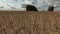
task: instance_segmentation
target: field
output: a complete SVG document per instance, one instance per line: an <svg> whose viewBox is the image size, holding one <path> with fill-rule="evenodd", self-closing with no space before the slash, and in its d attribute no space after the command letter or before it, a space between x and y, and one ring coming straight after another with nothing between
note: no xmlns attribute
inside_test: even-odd
<svg viewBox="0 0 60 34"><path fill-rule="evenodd" d="M0 12L0 34L60 34L60 12Z"/></svg>

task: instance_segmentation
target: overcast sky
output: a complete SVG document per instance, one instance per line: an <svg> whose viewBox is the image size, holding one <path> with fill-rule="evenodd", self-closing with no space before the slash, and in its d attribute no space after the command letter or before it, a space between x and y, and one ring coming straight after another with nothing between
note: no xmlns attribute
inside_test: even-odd
<svg viewBox="0 0 60 34"><path fill-rule="evenodd" d="M42 9L47 9L48 6L48 4L46 4L46 2L49 2L49 1L56 2L56 1L60 1L60 0L49 0L49 1L46 0L43 0L43 3L40 3L44 5L41 5L41 7ZM17 3L20 3L21 2L21 0L18 1L16 2L13 2L11 4L17 7L19 7L19 6L17 6ZM37 3L38 3L38 1L37 0L33 0L35 2L35 5L37 5L38 6ZM1 1L4 2L4 0L0 0ZM3 4L0 2L0 4ZM40 0L39 2L41 2ZM40 5L40 4L39 5ZM7 6L6 6L7 7ZM39 6L40 7L40 6Z"/></svg>

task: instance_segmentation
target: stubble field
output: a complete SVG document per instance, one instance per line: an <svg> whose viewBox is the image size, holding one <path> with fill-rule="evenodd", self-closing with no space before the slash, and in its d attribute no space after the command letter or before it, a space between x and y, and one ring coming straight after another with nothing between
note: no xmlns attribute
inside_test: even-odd
<svg viewBox="0 0 60 34"><path fill-rule="evenodd" d="M0 12L0 34L60 34L60 12Z"/></svg>

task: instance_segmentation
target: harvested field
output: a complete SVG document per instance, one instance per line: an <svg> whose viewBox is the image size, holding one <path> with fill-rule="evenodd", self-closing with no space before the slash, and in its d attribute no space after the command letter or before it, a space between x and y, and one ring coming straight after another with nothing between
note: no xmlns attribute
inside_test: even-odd
<svg viewBox="0 0 60 34"><path fill-rule="evenodd" d="M60 12L0 12L0 34L60 34Z"/></svg>

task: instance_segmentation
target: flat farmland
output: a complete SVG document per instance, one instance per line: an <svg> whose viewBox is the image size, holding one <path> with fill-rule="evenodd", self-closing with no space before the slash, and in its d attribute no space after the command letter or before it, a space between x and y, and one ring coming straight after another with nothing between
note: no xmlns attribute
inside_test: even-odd
<svg viewBox="0 0 60 34"><path fill-rule="evenodd" d="M18 11L14 12L3 12L5 11L2 12L1 10L0 15L0 34L60 34L60 12L26 12L22 11L24 12L20 11L22 12L16 12Z"/></svg>

